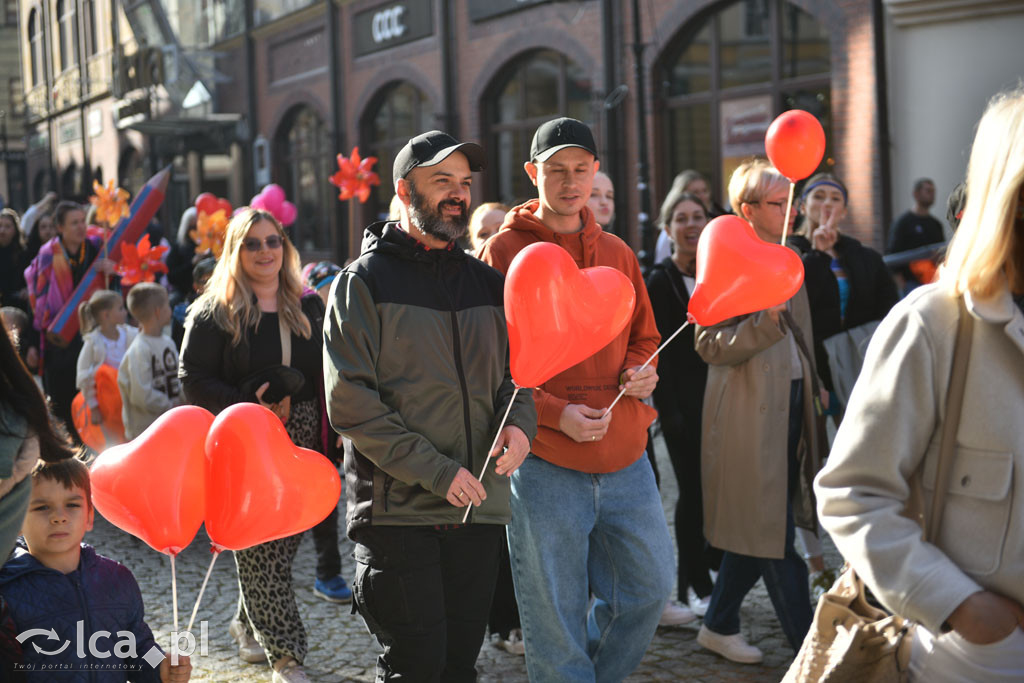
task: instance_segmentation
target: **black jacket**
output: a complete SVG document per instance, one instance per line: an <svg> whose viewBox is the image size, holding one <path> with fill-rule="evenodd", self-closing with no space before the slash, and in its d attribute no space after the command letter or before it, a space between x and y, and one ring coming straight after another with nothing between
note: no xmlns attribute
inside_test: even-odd
<svg viewBox="0 0 1024 683"><path fill-rule="evenodd" d="M464 510L447 502L446 493L460 466L479 476L498 425L514 390L509 368L508 340L503 307L503 277L499 272L457 248L426 250L394 223L378 223L367 228L361 257L339 274L332 289L325 331L325 370L328 413L333 428L350 439L355 448L346 447L345 462L348 532L366 525L418 526L460 523ZM506 524L509 519L509 478L495 473L492 461L482 481L489 497L470 514L477 523ZM536 433L536 413L529 389L520 391L508 419L532 440Z"/></svg>
<svg viewBox="0 0 1024 683"><path fill-rule="evenodd" d="M242 402L257 402L256 395L243 393L239 387L243 379L259 368L250 369L250 350L246 333L239 344L232 346L230 334L218 326L209 313L201 311L190 315L186 321L184 338L182 343L179 373L186 399L191 404L205 408L215 415L230 405ZM311 325L313 336L322 335L324 315L324 305L318 294L309 291L301 298L301 306Z"/></svg>
<svg viewBox="0 0 1024 683"><path fill-rule="evenodd" d="M832 256L812 248L803 254L805 278L811 311L816 360L819 373L826 388L831 391L833 387L824 340L842 331L884 318L899 299L895 284L879 253L846 235L840 234L835 246L839 262L846 274L850 285L850 291L845 317L841 317L838 283L831 269Z"/></svg>

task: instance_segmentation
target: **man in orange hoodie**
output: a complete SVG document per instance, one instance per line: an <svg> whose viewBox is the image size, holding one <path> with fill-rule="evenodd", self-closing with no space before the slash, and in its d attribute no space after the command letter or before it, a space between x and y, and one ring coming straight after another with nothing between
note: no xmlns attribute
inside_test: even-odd
<svg viewBox="0 0 1024 683"><path fill-rule="evenodd" d="M535 133L526 170L540 197L512 209L499 231L483 247L478 256L505 274L518 251L540 240L565 247L580 268L609 265L626 274L635 286L637 305L630 323L608 346L534 390L539 429L526 462L512 475L512 518L508 530L514 581L521 615L529 678L533 681L619 681L636 668L652 638L673 583L674 563L671 541L651 466L645 454L648 427L657 413L641 401L652 393L657 381L655 362L640 372L639 368L656 349L660 340L637 258L625 242L600 228L586 205L599 164L592 133L584 123L563 117L541 125ZM627 393L608 416L602 415L623 386ZM588 607L591 591L596 601Z"/></svg>

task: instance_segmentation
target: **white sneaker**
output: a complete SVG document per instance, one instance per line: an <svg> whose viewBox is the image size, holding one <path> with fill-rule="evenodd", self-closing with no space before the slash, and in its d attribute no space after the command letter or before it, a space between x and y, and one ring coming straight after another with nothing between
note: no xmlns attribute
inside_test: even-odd
<svg viewBox="0 0 1024 683"><path fill-rule="evenodd" d="M229 634L238 645L238 653L240 658L244 661L251 663L267 662L267 658L264 650L254 638L246 632L244 626L240 621L233 619L229 626Z"/></svg>
<svg viewBox="0 0 1024 683"><path fill-rule="evenodd" d="M696 639L698 644L707 649L712 651L729 660L739 663L755 664L762 662L763 654L761 650L747 643L741 634L727 635L721 635L710 630L705 626L701 626Z"/></svg>
<svg viewBox="0 0 1024 683"><path fill-rule="evenodd" d="M501 638L499 634L495 641L495 646L509 653L522 656L525 655L525 646L523 641L521 629L512 629L507 639Z"/></svg>
<svg viewBox="0 0 1024 683"><path fill-rule="evenodd" d="M697 620L697 615L687 607L673 600L669 600L665 606L659 621L659 626L674 626L686 624Z"/></svg>
<svg viewBox="0 0 1024 683"><path fill-rule="evenodd" d="M692 588L690 588L687 595L689 609L698 617L704 617L710 605L710 595L702 598L698 596Z"/></svg>
<svg viewBox="0 0 1024 683"><path fill-rule="evenodd" d="M301 665L297 661L292 660L279 671L274 671L272 679L272 683L312 683L311 679L306 675Z"/></svg>

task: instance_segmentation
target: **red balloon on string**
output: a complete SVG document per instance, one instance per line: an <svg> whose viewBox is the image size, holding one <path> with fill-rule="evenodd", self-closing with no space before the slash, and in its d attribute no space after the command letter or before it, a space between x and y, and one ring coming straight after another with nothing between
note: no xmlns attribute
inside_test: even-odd
<svg viewBox="0 0 1024 683"><path fill-rule="evenodd" d="M203 521L205 490L205 436L214 419L211 413L197 406L180 406L165 413L133 441L109 449L100 454L91 468L92 499L96 509L115 526L139 538L158 551L172 556L177 554L192 541Z"/></svg>
<svg viewBox="0 0 1024 683"><path fill-rule="evenodd" d="M696 285L688 305L688 320L704 326L714 325L729 318L770 308L788 301L801 287L804 275L803 263L797 253L787 247L762 241L748 222L736 216L726 215L714 219L704 228L698 243L696 267Z"/></svg>
<svg viewBox="0 0 1024 683"><path fill-rule="evenodd" d="M633 314L636 296L632 283L626 275L613 268L600 266L580 270L562 246L539 241L521 250L510 265L504 286L504 304L509 336L511 373L515 382L521 387L535 387L592 355L612 341L627 325Z"/></svg>
<svg viewBox="0 0 1024 683"><path fill-rule="evenodd" d="M206 492L205 515L206 529L216 549L238 550L296 534L311 528L324 519L337 504L340 496L341 484L337 468L322 454L293 445L280 419L272 412L259 404L241 403L229 407L219 414L206 436Z"/></svg>
<svg viewBox="0 0 1024 683"><path fill-rule="evenodd" d="M808 177L818 168L824 155L825 147L825 135L819 120L807 111L794 109L784 112L773 121L766 134L765 144L767 155L777 170L793 182Z"/></svg>
<svg viewBox="0 0 1024 683"><path fill-rule="evenodd" d="M198 212L212 215L218 208L218 199L214 194L207 192L199 194L195 201L195 205Z"/></svg>

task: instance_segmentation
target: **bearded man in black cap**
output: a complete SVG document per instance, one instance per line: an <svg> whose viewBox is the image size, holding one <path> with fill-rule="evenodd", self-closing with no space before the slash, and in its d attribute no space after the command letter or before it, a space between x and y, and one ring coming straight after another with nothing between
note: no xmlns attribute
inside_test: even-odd
<svg viewBox="0 0 1024 683"><path fill-rule="evenodd" d="M325 381L331 425L352 442L345 454L348 535L356 544L357 573L353 589L355 606L384 650L377 658L377 681L475 681L475 662L483 640L509 509L509 477L526 458L537 425L531 393L521 390L499 436L491 466L478 482L495 430L514 390L509 368L501 273L465 254L454 242L467 231L472 172L484 168L483 149L436 130L414 137L395 157L393 179L400 206L400 221L372 224L365 232L361 257L340 273L332 287L325 327ZM461 524L466 505L472 505L468 524Z"/></svg>

